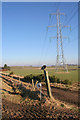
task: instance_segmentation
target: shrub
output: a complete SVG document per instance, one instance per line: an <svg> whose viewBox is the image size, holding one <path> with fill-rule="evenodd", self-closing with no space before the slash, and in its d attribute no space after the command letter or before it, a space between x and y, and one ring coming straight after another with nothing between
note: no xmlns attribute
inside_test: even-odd
<svg viewBox="0 0 80 120"><path fill-rule="evenodd" d="M31 74L26 76L25 76L23 81L26 82L30 82L31 83L34 76Z"/></svg>
<svg viewBox="0 0 80 120"><path fill-rule="evenodd" d="M53 76L49 76L50 82L54 83L55 82L56 83L58 78L54 76L52 77Z"/></svg>
<svg viewBox="0 0 80 120"><path fill-rule="evenodd" d="M69 81L69 85L72 85L72 83L73 82Z"/></svg>
<svg viewBox="0 0 80 120"><path fill-rule="evenodd" d="M63 82L63 84L70 84L71 82L67 79L66 78Z"/></svg>
<svg viewBox="0 0 80 120"><path fill-rule="evenodd" d="M39 75L38 75L32 78L35 80L35 83L36 81L43 82L45 81L45 78L43 74Z"/></svg>
<svg viewBox="0 0 80 120"><path fill-rule="evenodd" d="M49 75L49 79L51 83L54 83L54 78L50 76Z"/></svg>
<svg viewBox="0 0 80 120"><path fill-rule="evenodd" d="M64 82L65 81L61 80L61 84L64 84Z"/></svg>
<svg viewBox="0 0 80 120"><path fill-rule="evenodd" d="M10 73L9 75L13 75L15 73L11 72Z"/></svg>
<svg viewBox="0 0 80 120"><path fill-rule="evenodd" d="M37 82L35 81L44 82L45 82L45 78L44 74L37 75L37 76L31 74L26 76L25 76L23 81L25 82L32 83L32 78L34 80L34 84ZM60 83L61 81L61 84L67 84L65 85L69 84L72 84L72 82L67 79L63 80L61 80L58 78L54 76L49 76L49 79L51 83Z"/></svg>
<svg viewBox="0 0 80 120"><path fill-rule="evenodd" d="M61 104L61 107L64 107L64 104Z"/></svg>
<svg viewBox="0 0 80 120"><path fill-rule="evenodd" d="M60 83L60 79L54 76L52 77L53 76L49 76L49 79L51 83Z"/></svg>
<svg viewBox="0 0 80 120"><path fill-rule="evenodd" d="M57 77L54 77L53 75L54 82L57 83Z"/></svg>
<svg viewBox="0 0 80 120"><path fill-rule="evenodd" d="M57 83L60 83L60 79L58 77L57 79Z"/></svg>
<svg viewBox="0 0 80 120"><path fill-rule="evenodd" d="M29 82L32 83L32 78L34 81L35 84L36 82L37 81L41 82L45 81L45 78L43 74L35 76L31 74L26 76L25 76L23 81L25 82Z"/></svg>

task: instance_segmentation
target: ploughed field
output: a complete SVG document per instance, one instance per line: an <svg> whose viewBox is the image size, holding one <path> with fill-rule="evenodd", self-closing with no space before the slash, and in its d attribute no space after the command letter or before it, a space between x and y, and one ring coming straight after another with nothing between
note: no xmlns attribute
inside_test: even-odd
<svg viewBox="0 0 80 120"><path fill-rule="evenodd" d="M42 98L40 102L40 95L39 89L36 88L35 91L32 89L32 84L20 81L16 79L14 79L8 76L2 75L1 74L2 80L2 115L3 119L9 119L11 118L16 119L20 118L24 119L29 118L54 118L55 120L59 119L64 120L69 119L73 120L71 119L77 120L78 118L78 105L77 107L78 101L78 96L77 91L69 90L57 87L55 87L52 83L51 86L52 92L54 99L50 100L47 95L47 92L45 84L46 83L42 84Z"/></svg>
<svg viewBox="0 0 80 120"><path fill-rule="evenodd" d="M51 108L51 105L46 106L45 104L45 106L43 105L39 102L37 104L27 105L26 101L24 104L21 104L13 103L7 100L7 102L4 98L3 100L3 119L12 118L16 118L14 119L20 118L25 119L30 118L28 119L33 118L54 118L55 120L59 119L64 120L70 119L68 120L78 120L78 112L75 111L70 109L69 110L65 108L62 108L58 107L60 108L55 108L53 105Z"/></svg>

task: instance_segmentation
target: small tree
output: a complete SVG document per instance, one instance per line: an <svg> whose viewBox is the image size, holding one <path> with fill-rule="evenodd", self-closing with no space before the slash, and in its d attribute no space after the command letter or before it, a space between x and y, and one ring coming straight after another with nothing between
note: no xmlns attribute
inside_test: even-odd
<svg viewBox="0 0 80 120"><path fill-rule="evenodd" d="M6 65L8 64L4 64L4 69L10 70L10 67L8 66Z"/></svg>
<svg viewBox="0 0 80 120"><path fill-rule="evenodd" d="M4 69L7 69L8 65L7 67L7 64L4 64Z"/></svg>

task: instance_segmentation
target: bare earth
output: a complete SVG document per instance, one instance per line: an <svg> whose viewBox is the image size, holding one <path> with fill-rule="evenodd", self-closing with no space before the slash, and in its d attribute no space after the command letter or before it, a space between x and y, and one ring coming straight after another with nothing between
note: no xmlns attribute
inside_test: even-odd
<svg viewBox="0 0 80 120"><path fill-rule="evenodd" d="M52 87L52 93L55 99L51 100L47 97L47 93L46 88L44 85L43 88L42 100L40 101L39 91L37 89L34 91L32 90L32 86L31 84L22 82L18 80L11 79L7 77L6 76L3 80L2 78L2 117L4 120L9 119L17 119L15 120L22 118L23 120L26 119L37 118L35 119L41 118L45 118L43 119L49 118L47 119L52 118L56 120L74 120L78 120L78 106L77 108L78 100L78 96L77 92L75 92L67 90L66 91L61 89L55 88ZM20 86L20 90L19 88Z"/></svg>

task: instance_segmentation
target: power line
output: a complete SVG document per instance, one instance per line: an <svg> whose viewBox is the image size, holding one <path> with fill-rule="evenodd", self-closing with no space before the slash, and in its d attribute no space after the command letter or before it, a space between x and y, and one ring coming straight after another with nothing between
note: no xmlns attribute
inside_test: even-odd
<svg viewBox="0 0 80 120"><path fill-rule="evenodd" d="M41 61L45 50L46 43L48 32L48 28L46 28L46 30L45 37L43 41L43 45L41 51L41 55L39 60L39 64L38 62L39 65ZM49 19L48 24L50 24L50 16Z"/></svg>
<svg viewBox="0 0 80 120"><path fill-rule="evenodd" d="M39 63L40 64L44 51L46 45L46 41L48 33L48 29L47 28L45 38L43 42L42 51L41 49L41 54L40 58ZM52 21L54 17L55 16L51 17L49 14L49 23L48 23L49 25L51 21L52 24ZM60 3L57 8L57 3L56 1L54 5L57 9L58 8L60 7Z"/></svg>
<svg viewBox="0 0 80 120"><path fill-rule="evenodd" d="M43 42L43 47L42 48L41 55L40 59L42 59L42 55L43 55L45 47L46 47L46 42L48 31L47 29L46 34L46 36ZM66 23L69 23L75 15L77 11L77 9L68 20ZM54 17L53 15L53 17L49 16L49 24L51 21L51 24ZM71 8L71 14L73 12L75 7L77 7L75 6L77 5L73 6L72 10ZM57 6L57 3L55 1L55 6ZM58 8L59 8L61 4L59 4ZM72 30L69 34L74 30L72 28ZM63 30L63 27L62 28ZM75 27L74 26L74 28L75 28Z"/></svg>
<svg viewBox="0 0 80 120"><path fill-rule="evenodd" d="M50 49L50 42L46 49L45 54L43 58L44 62L47 62L45 61L47 57L47 55L50 55L48 53Z"/></svg>
<svg viewBox="0 0 80 120"><path fill-rule="evenodd" d="M76 10L69 20L66 22L66 24L70 22L76 14L76 12L79 10Z"/></svg>
<svg viewBox="0 0 80 120"><path fill-rule="evenodd" d="M39 64L40 64L44 51L44 50L46 43L47 36L48 32L47 28L46 31L46 33L45 38L43 42L43 45L41 51L41 55L39 61L38 65Z"/></svg>
<svg viewBox="0 0 80 120"><path fill-rule="evenodd" d="M75 10L76 4L75 4L69 13L72 14L74 10ZM66 16L66 20L68 19L67 14ZM63 23L64 24L66 22L65 20ZM72 17L68 18L70 19ZM69 21L69 20L68 20L68 21Z"/></svg>
<svg viewBox="0 0 80 120"><path fill-rule="evenodd" d="M68 20L66 23L66 24L70 22L76 14L77 11L78 13L78 9L77 9ZM73 29L71 29L70 33L69 31L68 40L70 35L75 29L76 27L77 29L78 25L75 25ZM75 7L76 7L76 5L72 8L71 13L73 12ZM63 30L63 27L62 28Z"/></svg>
<svg viewBox="0 0 80 120"><path fill-rule="evenodd" d="M71 33L70 31L68 36L70 36L73 31L77 29L76 28L79 26L77 25L75 25L71 31Z"/></svg>

